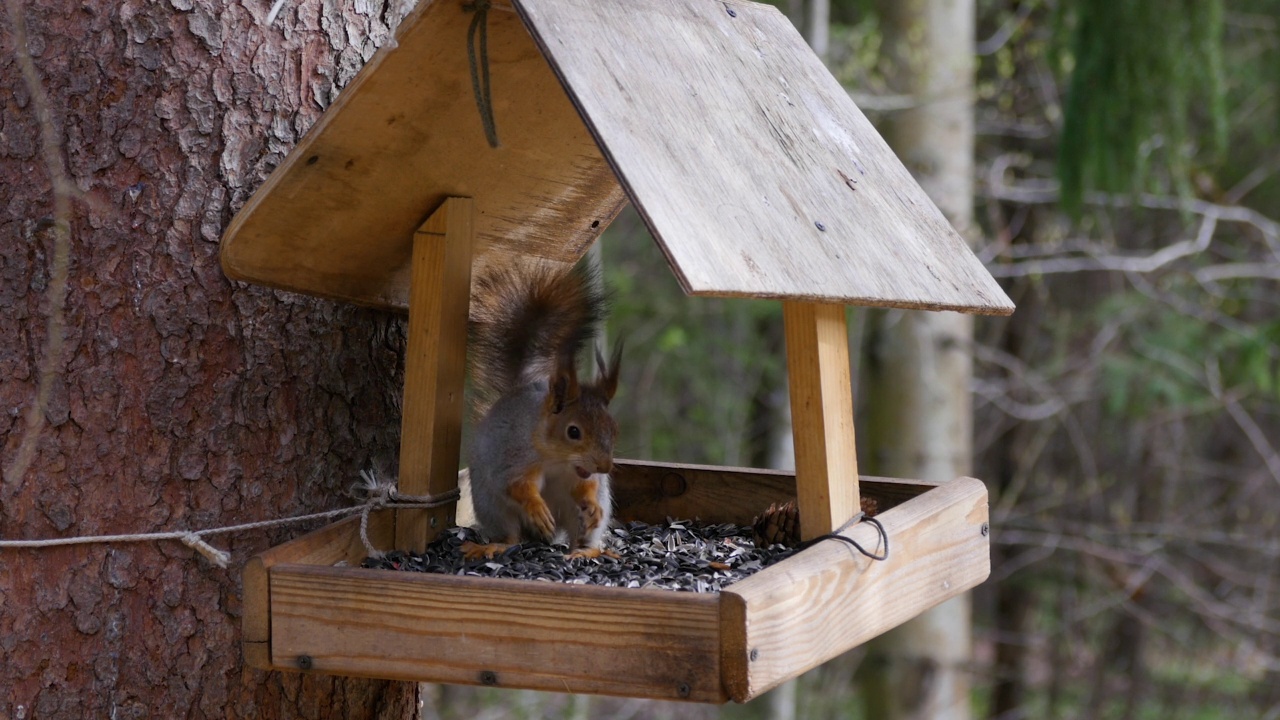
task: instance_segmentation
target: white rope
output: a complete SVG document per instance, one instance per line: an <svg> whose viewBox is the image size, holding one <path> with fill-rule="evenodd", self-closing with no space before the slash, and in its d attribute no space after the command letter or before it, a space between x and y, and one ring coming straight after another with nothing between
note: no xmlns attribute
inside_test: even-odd
<svg viewBox="0 0 1280 720"><path fill-rule="evenodd" d="M363 504L300 516L259 521L196 531L190 530L147 533L82 536L65 538L16 540L0 539L0 549L53 547L70 545L177 540L198 552L218 567L227 568L230 560L230 554L205 542L204 536L231 533L279 526L361 513L361 538L371 557L381 557L382 553L373 547L367 536L367 518L372 510L388 508L401 509L425 509L440 506L456 500L460 493L455 489L437 495L417 496L399 493L391 483L378 481L369 471L362 471L361 476L364 482L352 486L352 492L366 497Z"/></svg>
<svg viewBox="0 0 1280 720"><path fill-rule="evenodd" d="M264 25L269 26L273 23L278 14L281 10L286 0L277 0L272 6L264 23Z"/></svg>

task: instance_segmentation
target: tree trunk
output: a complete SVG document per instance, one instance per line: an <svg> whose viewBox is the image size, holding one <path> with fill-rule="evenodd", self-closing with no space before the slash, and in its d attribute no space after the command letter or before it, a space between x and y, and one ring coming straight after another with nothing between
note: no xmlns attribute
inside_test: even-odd
<svg viewBox="0 0 1280 720"><path fill-rule="evenodd" d="M11 539L196 530L293 515L350 504L343 494L362 468L395 469L404 335L401 321L389 315L228 282L218 264L218 241L228 220L400 21L408 2L293 0L268 28L269 2L8 0L11 12L0 21L0 449L0 537ZM220 569L177 541L155 541L0 551L0 718L409 717L417 705L414 684L254 671L243 667L240 654L241 566L246 557L311 528L294 526L208 538L231 553L231 569ZM69 240L64 331L58 330L59 251L63 237ZM48 398L36 401L51 328L55 338ZM69 225L53 194L59 187L74 198ZM23 50L29 50L39 85L24 76ZM62 171L70 184L52 181Z"/></svg>
<svg viewBox="0 0 1280 720"><path fill-rule="evenodd" d="M960 314L893 311L879 314L882 324L876 333L869 363L868 400L871 416L868 429L868 464L877 474L945 481L971 472L972 421L970 396L972 319ZM886 45L896 58L900 91L913 95L917 105L892 117L885 127L887 139L954 226L963 234L971 233L973 194L973 108L974 6L971 0L912 0L882 4ZM869 717L882 718L968 719L969 715L970 602L968 595L953 599L884 636L875 646L867 664Z"/></svg>

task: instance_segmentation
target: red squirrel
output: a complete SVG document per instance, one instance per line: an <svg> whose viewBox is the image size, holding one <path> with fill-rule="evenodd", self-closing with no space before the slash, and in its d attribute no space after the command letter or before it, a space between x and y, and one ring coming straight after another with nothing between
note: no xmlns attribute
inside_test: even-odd
<svg viewBox="0 0 1280 720"><path fill-rule="evenodd" d="M599 351L594 352L599 375L593 383L580 382L575 364L581 348L594 340L606 306L598 271L584 261L573 267L535 265L489 270L476 280L469 331L472 383L478 399L477 409L481 414L469 454L470 490L477 523L489 544L465 543L462 550L467 558L490 557L519 542L560 540L570 545L570 557L598 557L602 552L603 537L612 514L609 474L612 470L614 441L619 428L607 408L616 391L621 351L619 347L607 364Z"/></svg>

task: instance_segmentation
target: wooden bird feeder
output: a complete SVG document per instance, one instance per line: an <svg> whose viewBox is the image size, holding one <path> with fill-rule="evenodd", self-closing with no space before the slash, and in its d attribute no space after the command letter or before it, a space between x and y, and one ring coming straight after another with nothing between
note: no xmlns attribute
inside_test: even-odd
<svg viewBox="0 0 1280 720"><path fill-rule="evenodd" d="M365 554L352 518L251 558L244 572L244 653L251 666L282 670L713 702L746 701L978 584L989 575L986 489L971 477L941 484L857 477L845 304L1002 314L1013 311L1010 301L784 16L771 6L733 0L496 0L479 21L487 30L487 63L499 148L490 148L476 107L467 41L477 9L461 0L422 0L399 27L396 44L381 49L232 221L221 247L224 268L231 278L409 313L399 484L405 494L439 493L456 486L463 410L465 331L472 275L487 266L532 257L574 263L629 200L636 206L689 295L778 298L784 309L797 473L619 461L615 478L616 518L659 522L667 516L746 524L771 503L797 498L805 538L831 532L857 513L860 492L877 499L892 553L875 563L842 543L823 542L712 595L367 570L356 567ZM369 534L379 547L418 550L456 518L451 507L374 513ZM877 531L862 522L842 532L866 547L879 546Z"/></svg>

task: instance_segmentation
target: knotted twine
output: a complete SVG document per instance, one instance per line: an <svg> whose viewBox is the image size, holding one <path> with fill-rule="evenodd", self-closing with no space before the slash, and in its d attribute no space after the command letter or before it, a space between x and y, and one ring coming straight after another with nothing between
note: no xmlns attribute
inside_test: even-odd
<svg viewBox="0 0 1280 720"><path fill-rule="evenodd" d="M398 492L392 483L378 480L371 472L361 471L362 481L352 486L350 493L364 498L363 504L300 516L247 523L196 531L186 530L150 533L82 536L63 538L19 540L0 539L0 549L15 548L37 548L72 545L177 540L196 551L218 567L227 568L230 560L230 554L209 544L203 537L279 526L361 513L360 538L371 556L381 557L382 553L374 548L368 539L367 526L369 512L380 509L428 509L454 502L460 497L460 491L456 488L434 495L409 495Z"/></svg>

